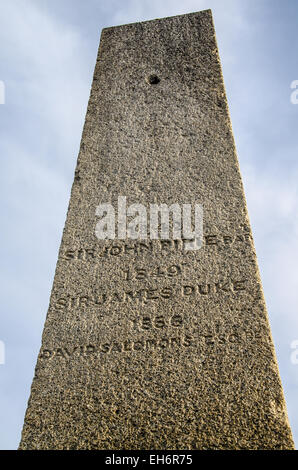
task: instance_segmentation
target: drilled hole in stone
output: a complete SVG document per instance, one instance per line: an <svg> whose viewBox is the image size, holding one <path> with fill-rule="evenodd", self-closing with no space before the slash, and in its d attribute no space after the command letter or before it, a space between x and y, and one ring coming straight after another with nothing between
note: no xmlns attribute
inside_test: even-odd
<svg viewBox="0 0 298 470"><path fill-rule="evenodd" d="M148 80L148 83L152 85L158 84L160 82L160 78L156 75L150 75L147 80Z"/></svg>

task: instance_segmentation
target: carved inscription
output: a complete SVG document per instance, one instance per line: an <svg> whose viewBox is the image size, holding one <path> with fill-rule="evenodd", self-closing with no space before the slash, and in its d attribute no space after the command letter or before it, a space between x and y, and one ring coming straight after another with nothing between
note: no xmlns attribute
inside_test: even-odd
<svg viewBox="0 0 298 470"><path fill-rule="evenodd" d="M153 337L149 338L140 337L141 339L120 341L112 341L103 343L96 345L91 344L84 346L77 346L72 348L60 347L53 349L42 349L40 356L41 359L49 359L54 357L63 358L70 358L74 356L82 356L86 357L92 355L96 355L114 353L126 353L134 351L148 351L158 349L163 349L175 347L187 348L194 345L193 341L194 337L190 334L186 334L179 336L164 336L158 339Z"/></svg>
<svg viewBox="0 0 298 470"><path fill-rule="evenodd" d="M85 261L90 262L100 258L116 257L128 255L133 256L137 256L147 252L148 253L177 252L186 254L190 253L184 250L185 244L191 240L180 239L182 240L165 240L143 241L138 241L130 243L112 242L107 246L101 247L97 246L87 247L83 247L76 249L66 249L61 258L68 261ZM205 235L203 245L206 249L227 248L233 246L240 247L251 242L252 238L251 233L247 231L241 231L231 234L215 234Z"/></svg>
<svg viewBox="0 0 298 470"><path fill-rule="evenodd" d="M164 335L160 338L152 337L142 337L131 340L114 340L103 342L99 344L78 345L74 347L69 347L63 346L55 348L42 348L40 355L40 359L47 360L55 358L62 359L70 359L74 357L83 357L87 358L91 356L99 357L103 355L114 353L120 353L125 354L135 352L143 352L168 349L193 348L203 346L207 352L217 346L231 346L234 344L239 344L245 342L259 340L262 336L260 332L252 332L248 333L234 330L214 333L200 331L188 332L178 335Z"/></svg>
<svg viewBox="0 0 298 470"><path fill-rule="evenodd" d="M181 275L183 267L182 265L173 265L166 267L162 266L158 266L154 269L150 269L142 267L136 267L126 268L122 269L124 275L123 276L124 280L144 280L152 278L152 279L157 278L172 278Z"/></svg>
<svg viewBox="0 0 298 470"><path fill-rule="evenodd" d="M103 292L96 295L89 296L85 295L75 296L73 297L68 295L58 298L54 305L54 309L59 311L68 310L75 308L82 308L94 307L113 302L123 303L128 302L141 302L145 303L160 300L168 300L178 296L187 299L199 296L202 297L224 293L238 293L247 289L247 280L239 279L237 280L229 280L206 283L186 283L182 285L168 286L159 288L155 287L151 287L133 290L121 291Z"/></svg>

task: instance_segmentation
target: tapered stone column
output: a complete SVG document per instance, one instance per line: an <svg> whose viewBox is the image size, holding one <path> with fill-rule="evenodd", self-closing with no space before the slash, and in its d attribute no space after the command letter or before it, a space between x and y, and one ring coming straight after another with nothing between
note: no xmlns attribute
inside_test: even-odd
<svg viewBox="0 0 298 470"><path fill-rule="evenodd" d="M103 29L91 93L51 297L20 445L21 449L291 449L293 445L264 299L229 116L211 12L207 10L192 14ZM100 204L110 203L115 209L116 223L119 197L129 206L140 203L149 210L150 204L203 205L203 246L195 251L187 249L188 240L131 239L123 235L123 218L120 233L116 224L115 239L100 240L96 235ZM133 219L127 213L127 225Z"/></svg>

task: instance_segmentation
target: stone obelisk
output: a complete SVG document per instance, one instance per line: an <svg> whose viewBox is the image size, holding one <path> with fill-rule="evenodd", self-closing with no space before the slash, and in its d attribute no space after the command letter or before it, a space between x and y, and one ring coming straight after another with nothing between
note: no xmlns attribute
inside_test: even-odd
<svg viewBox="0 0 298 470"><path fill-rule="evenodd" d="M228 110L211 11L207 11L103 29L65 227L61 244L51 296L19 449L293 449L293 444L256 258ZM126 197L127 205L140 204L147 208L151 204L201 204L203 208L203 246L197 250L185 250L185 239L135 239L119 237L101 240L96 236L97 206L108 203L116 207L119 196Z"/></svg>

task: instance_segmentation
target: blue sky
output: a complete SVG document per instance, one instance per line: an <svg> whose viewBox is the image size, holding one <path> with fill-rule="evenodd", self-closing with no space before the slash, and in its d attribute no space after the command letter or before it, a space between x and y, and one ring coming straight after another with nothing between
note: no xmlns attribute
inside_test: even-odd
<svg viewBox="0 0 298 470"><path fill-rule="evenodd" d="M233 127L271 326L292 429L297 443L298 439L298 364L291 363L291 343L298 338L298 217L297 183L298 179L298 106L291 103L291 82L298 79L298 1L291 0L114 0L0 0L0 79L5 85L5 104L0 104L1 217L0 272L1 303L0 336L6 347L6 363L0 366L0 449L15 449L18 445L48 304L60 242L66 214L100 36L103 27L169 16L212 8Z"/></svg>

